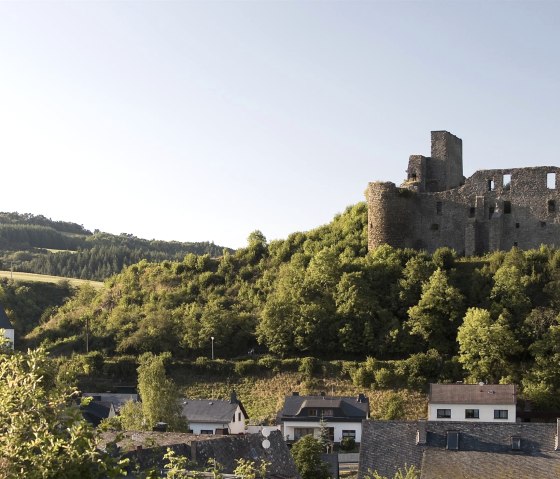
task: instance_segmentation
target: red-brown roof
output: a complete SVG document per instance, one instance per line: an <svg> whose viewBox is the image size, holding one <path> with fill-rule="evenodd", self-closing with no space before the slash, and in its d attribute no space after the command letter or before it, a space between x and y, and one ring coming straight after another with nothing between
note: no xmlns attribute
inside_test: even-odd
<svg viewBox="0 0 560 479"><path fill-rule="evenodd" d="M430 384L430 389L429 402L439 404L516 404L516 392L515 385L511 384L486 384L482 385L476 384Z"/></svg>

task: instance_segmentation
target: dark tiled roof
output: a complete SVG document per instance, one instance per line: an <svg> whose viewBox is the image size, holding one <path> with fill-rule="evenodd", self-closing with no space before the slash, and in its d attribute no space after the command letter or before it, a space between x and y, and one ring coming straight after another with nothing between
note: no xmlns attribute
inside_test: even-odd
<svg viewBox="0 0 560 479"><path fill-rule="evenodd" d="M333 410L334 415L328 419L349 419L359 421L367 418L369 413L369 403L366 397L363 402L358 402L357 398L351 397L304 396L293 395L285 398L284 405L278 416L280 421L299 419L306 419L310 417L317 420L317 416L308 416L308 409L329 409Z"/></svg>
<svg viewBox="0 0 560 479"><path fill-rule="evenodd" d="M362 422L362 435L360 451L359 474L360 479L370 470L379 472L382 476L393 477L399 468L403 468L405 464L409 466L421 467L423 448L416 445L417 423L400 421L374 421L370 420Z"/></svg>
<svg viewBox="0 0 560 479"><path fill-rule="evenodd" d="M538 455L508 454L471 451L449 451L441 449L427 449L424 454L420 479L448 479L452 478L471 479L491 478L496 479L555 479L560 478L560 455L556 453L545 453Z"/></svg>
<svg viewBox="0 0 560 479"><path fill-rule="evenodd" d="M363 421L359 477L363 478L369 469L376 470L382 475L393 477L397 469L402 468L407 464L422 468L422 479L426 479L463 477L467 479L484 477L501 478L521 477L532 478L530 474L526 476L507 475L508 468L501 469L501 465L505 463L517 464L523 470L550 471L549 475L533 476L537 478L550 479L560 477L556 474L560 453L554 450L557 425L553 423L478 423L431 421ZM443 471L455 471L454 465L457 460L457 469L470 467L474 471L474 465L466 463L484 460L487 467L491 467L482 475L459 475L454 473L446 476ZM459 435L459 451L446 450L447 431L457 431ZM416 434L418 430L424 430L425 443L416 445ZM512 437L519 437L521 446L519 451L512 450ZM429 472L432 476L425 475Z"/></svg>
<svg viewBox="0 0 560 479"><path fill-rule="evenodd" d="M267 478L288 479L300 479L293 459L280 431L273 431L268 438L271 447L265 449L262 444L264 437L260 434L254 434L227 436L199 436L192 434L177 433L133 432L118 433L119 440L118 445L122 450L129 451L127 455L133 464L137 463L144 468L163 465L163 457L168 447L196 462L200 467L206 466L208 459L215 458L224 468L224 473L232 473L236 466L236 459L244 458L258 462L263 460L269 462ZM100 446L106 445L117 438L117 433L106 433L102 433L102 439Z"/></svg>
<svg viewBox="0 0 560 479"><path fill-rule="evenodd" d="M233 402L224 400L206 399L185 399L182 404L182 414L186 417L189 422L228 423L232 421L234 413L239 405L246 419L248 415L240 402Z"/></svg>
<svg viewBox="0 0 560 479"><path fill-rule="evenodd" d="M14 329L14 328L9 319L2 305L0 305L0 329Z"/></svg>
<svg viewBox="0 0 560 479"><path fill-rule="evenodd" d="M516 394L515 385L509 384L477 385L479 384L430 384L429 402L439 404L516 404Z"/></svg>

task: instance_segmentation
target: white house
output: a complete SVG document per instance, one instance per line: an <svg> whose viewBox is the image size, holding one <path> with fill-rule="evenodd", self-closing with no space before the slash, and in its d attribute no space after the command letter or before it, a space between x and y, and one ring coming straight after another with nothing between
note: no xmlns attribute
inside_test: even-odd
<svg viewBox="0 0 560 479"><path fill-rule="evenodd" d="M242 404L237 398L236 393L232 392L230 400L202 399L185 399L182 404L182 415L186 417L190 431L195 434L242 434L246 432L245 427L248 416Z"/></svg>
<svg viewBox="0 0 560 479"><path fill-rule="evenodd" d="M0 304L0 329L3 329L5 338L7 338L11 345L12 349L14 348L15 335L14 334L14 328L6 314L2 306Z"/></svg>
<svg viewBox="0 0 560 479"><path fill-rule="evenodd" d="M516 422L516 389L514 384L467 384L457 383L455 384L430 384L428 411L428 421L435 421L497 422Z"/></svg>
<svg viewBox="0 0 560 479"><path fill-rule="evenodd" d="M297 440L303 436L311 434L316 437L320 436L321 420L329 430L329 436L333 442L340 443L345 436L354 439L357 443L361 443L362 420L369 418L369 401L362 393L356 397L329 397L325 395L315 396L301 396L296 391L290 396L286 397L283 408L277 417L282 426L284 439L288 441Z"/></svg>

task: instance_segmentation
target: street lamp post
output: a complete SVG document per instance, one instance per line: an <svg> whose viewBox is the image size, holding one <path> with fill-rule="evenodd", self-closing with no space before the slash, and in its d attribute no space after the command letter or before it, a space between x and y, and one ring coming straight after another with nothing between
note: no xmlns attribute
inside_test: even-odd
<svg viewBox="0 0 560 479"><path fill-rule="evenodd" d="M214 337L211 337L211 359L214 360Z"/></svg>

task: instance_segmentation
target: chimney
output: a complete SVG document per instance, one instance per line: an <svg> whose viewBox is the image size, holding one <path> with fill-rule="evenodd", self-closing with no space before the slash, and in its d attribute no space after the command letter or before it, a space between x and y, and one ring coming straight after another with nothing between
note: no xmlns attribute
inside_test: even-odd
<svg viewBox="0 0 560 479"><path fill-rule="evenodd" d="M416 445L425 445L426 443L427 435L426 424L426 420L419 420L418 419L417 424Z"/></svg>
<svg viewBox="0 0 560 479"><path fill-rule="evenodd" d="M237 396L235 390L233 390L230 397L230 404L238 404L239 400L238 402Z"/></svg>
<svg viewBox="0 0 560 479"><path fill-rule="evenodd" d="M323 391L321 391L320 394L323 398L325 397L326 393Z"/></svg>
<svg viewBox="0 0 560 479"><path fill-rule="evenodd" d="M292 391L292 396L299 396L299 392L295 391L293 393Z"/></svg>
<svg viewBox="0 0 560 479"><path fill-rule="evenodd" d="M364 394L362 393L360 393L357 398L357 402L360 403L364 403L366 402L366 398Z"/></svg>

